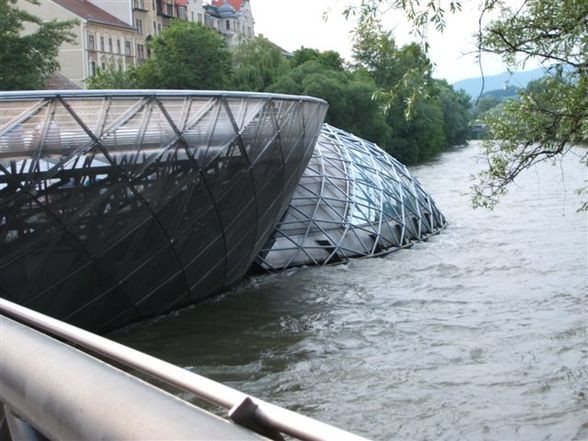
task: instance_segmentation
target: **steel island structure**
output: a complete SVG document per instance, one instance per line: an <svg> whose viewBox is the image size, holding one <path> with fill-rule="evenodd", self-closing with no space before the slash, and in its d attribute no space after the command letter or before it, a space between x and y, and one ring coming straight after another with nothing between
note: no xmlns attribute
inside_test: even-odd
<svg viewBox="0 0 588 441"><path fill-rule="evenodd" d="M440 231L446 224L446 220L432 199L406 167L375 144L324 123L312 157L296 189L284 217L276 227L275 232L259 254L257 264L266 270L277 270L299 265L322 265L344 261L354 257L366 257L384 254L410 245Z"/></svg>
<svg viewBox="0 0 588 441"><path fill-rule="evenodd" d="M115 90L105 91L0 92L0 297L91 330L105 331L164 313L212 296L242 278L256 261L264 269L279 269L297 265L330 263L356 256L375 255L403 247L438 231L446 222L436 206L405 167L375 145L323 123L328 103L311 97L235 92Z"/></svg>
<svg viewBox="0 0 588 441"><path fill-rule="evenodd" d="M108 330L207 298L244 276L282 215L313 151L328 105L317 98L247 93L167 91L2 92L0 102L0 296L66 321L91 329Z"/></svg>

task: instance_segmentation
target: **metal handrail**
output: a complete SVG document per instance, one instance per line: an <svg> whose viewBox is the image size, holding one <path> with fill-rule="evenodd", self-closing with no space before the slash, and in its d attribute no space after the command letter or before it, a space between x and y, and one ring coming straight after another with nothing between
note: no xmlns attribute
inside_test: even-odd
<svg viewBox="0 0 588 441"><path fill-rule="evenodd" d="M212 414L172 395L81 350L41 331L0 314L0 334L2 338L0 346L0 439L10 441L87 440L179 440L268 441L266 437Z"/></svg>
<svg viewBox="0 0 588 441"><path fill-rule="evenodd" d="M157 379L230 410L228 414L235 422L251 429L258 429L265 434L275 432L283 433L301 440L316 441L336 440L367 441L365 438L266 402L184 369L116 342L55 319L4 299L0 298L0 311L20 321L108 358L114 361L147 374Z"/></svg>
<svg viewBox="0 0 588 441"><path fill-rule="evenodd" d="M311 96L273 93L242 91L212 90L192 90L188 89L184 90L164 89L96 89L92 90L84 89L75 89L73 90L43 90L21 91L0 91L0 100L4 101L30 99L43 99L59 97L68 98L115 97L139 97L152 96L164 98L183 98L187 97L202 98L219 98L221 97L239 99L246 98L267 99L271 99L291 101L305 101L326 104L329 104L323 99Z"/></svg>

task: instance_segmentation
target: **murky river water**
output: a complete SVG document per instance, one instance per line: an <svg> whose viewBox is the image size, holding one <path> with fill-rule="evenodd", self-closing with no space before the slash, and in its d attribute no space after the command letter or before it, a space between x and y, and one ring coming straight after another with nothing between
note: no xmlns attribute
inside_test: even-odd
<svg viewBox="0 0 588 441"><path fill-rule="evenodd" d="M114 336L120 341L261 398L376 440L588 440L588 215L575 212L581 202L575 191L587 177L587 169L571 154L561 166L542 165L526 173L494 212L470 209L468 192L470 174L476 169L477 143L466 148L445 154L437 162L413 170L450 221L447 229L427 242L382 258L361 260L334 267L296 269L281 274L250 279L218 299Z"/></svg>

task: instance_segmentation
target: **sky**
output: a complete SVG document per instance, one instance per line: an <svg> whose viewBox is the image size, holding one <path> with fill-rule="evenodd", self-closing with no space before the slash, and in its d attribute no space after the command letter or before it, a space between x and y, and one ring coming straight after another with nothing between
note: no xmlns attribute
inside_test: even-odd
<svg viewBox="0 0 588 441"><path fill-rule="evenodd" d="M256 33L262 35L288 51L294 51L302 46L322 50L334 50L340 53L346 60L351 61L352 47L352 32L355 22L344 18L342 12L348 4L357 4L359 0L251 0ZM443 33L429 30L428 39L430 46L429 56L435 65L434 77L444 79L451 83L468 78L481 76L480 66L476 59L474 36L478 28L479 8L479 0L463 0L463 8L461 12L447 18L447 27ZM392 30L398 46L415 40L401 13L389 11L381 17L386 29ZM506 67L498 57L487 55L482 55L482 67L485 76L506 72ZM537 67L529 64L528 69Z"/></svg>

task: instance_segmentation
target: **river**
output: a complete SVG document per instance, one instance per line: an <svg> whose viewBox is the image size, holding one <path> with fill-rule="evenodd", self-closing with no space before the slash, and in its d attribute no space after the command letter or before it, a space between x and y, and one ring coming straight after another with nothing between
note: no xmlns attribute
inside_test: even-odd
<svg viewBox="0 0 588 441"><path fill-rule="evenodd" d="M471 143L468 147L445 153L437 161L412 169L427 191L431 193L450 223L442 233L412 247L381 258L358 260L340 266L293 269L280 274L250 278L217 299L114 334L117 340L258 397L372 439L381 440L588 440L588 214L575 212L581 201L575 190L583 185L588 169L578 162L579 151L572 151L560 165L541 164L523 174L494 211L471 209L468 192L470 174L479 167L479 143Z"/></svg>

